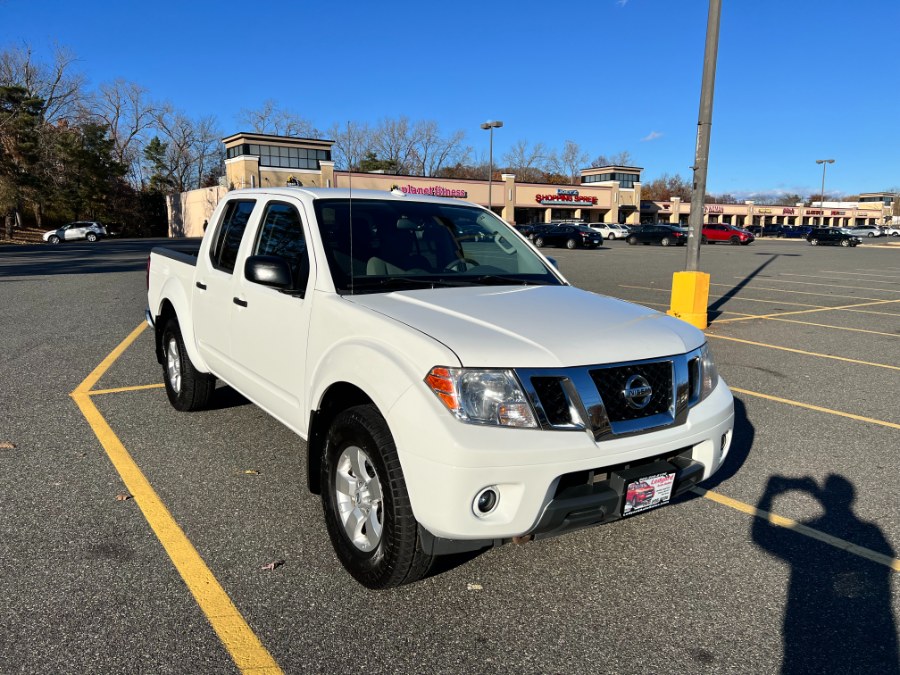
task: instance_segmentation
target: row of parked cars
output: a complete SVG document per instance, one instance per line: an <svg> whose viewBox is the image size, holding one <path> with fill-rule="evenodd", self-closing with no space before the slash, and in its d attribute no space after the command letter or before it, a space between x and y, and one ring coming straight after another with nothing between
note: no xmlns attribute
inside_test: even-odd
<svg viewBox="0 0 900 675"><path fill-rule="evenodd" d="M872 225L838 228L818 228L811 226L796 226L771 224L766 226L752 225L746 229L758 236L786 238L807 238L813 230L824 229L840 229L841 231L856 237L863 237L872 238L884 236L900 236L900 227L880 227Z"/></svg>

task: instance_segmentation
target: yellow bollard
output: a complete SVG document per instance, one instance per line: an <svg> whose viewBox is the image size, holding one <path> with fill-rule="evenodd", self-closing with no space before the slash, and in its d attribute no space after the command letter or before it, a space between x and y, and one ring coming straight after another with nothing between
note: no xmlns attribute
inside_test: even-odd
<svg viewBox="0 0 900 675"><path fill-rule="evenodd" d="M687 322L702 330L707 329L707 310L709 293L710 275L706 273L697 271L685 271L674 273L673 277L671 299L671 308L666 313Z"/></svg>

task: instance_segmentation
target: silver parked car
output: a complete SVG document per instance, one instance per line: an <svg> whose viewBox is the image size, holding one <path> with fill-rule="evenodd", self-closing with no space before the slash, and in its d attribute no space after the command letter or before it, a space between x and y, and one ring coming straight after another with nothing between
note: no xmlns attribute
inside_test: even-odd
<svg viewBox="0 0 900 675"><path fill-rule="evenodd" d="M842 229L851 234L858 237L870 237L868 238L883 236L884 232L876 226L867 225L865 226L861 226L842 228Z"/></svg>
<svg viewBox="0 0 900 675"><path fill-rule="evenodd" d="M108 235L107 229L99 221L79 221L67 224L58 229L45 232L42 236L44 241L53 244L57 244L63 241L86 240L90 242L94 242L103 237Z"/></svg>

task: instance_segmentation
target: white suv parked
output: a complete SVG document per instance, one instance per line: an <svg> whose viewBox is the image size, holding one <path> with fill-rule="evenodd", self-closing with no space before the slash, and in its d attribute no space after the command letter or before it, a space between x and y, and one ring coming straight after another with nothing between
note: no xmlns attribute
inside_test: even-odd
<svg viewBox="0 0 900 675"><path fill-rule="evenodd" d="M627 237L628 231L622 226L618 224L598 223L589 223L590 227L603 235L604 239L610 240L615 239L623 239Z"/></svg>
<svg viewBox="0 0 900 675"><path fill-rule="evenodd" d="M42 237L44 241L53 244L57 244L63 241L71 241L84 239L90 242L94 242L108 234L107 230L100 222L94 221L79 221L67 224L58 229L45 232Z"/></svg>

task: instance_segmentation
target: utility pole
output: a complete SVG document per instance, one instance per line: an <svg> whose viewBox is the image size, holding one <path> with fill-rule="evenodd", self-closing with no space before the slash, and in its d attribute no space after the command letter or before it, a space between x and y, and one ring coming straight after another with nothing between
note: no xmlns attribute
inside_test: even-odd
<svg viewBox="0 0 900 675"><path fill-rule="evenodd" d="M721 0L710 0L709 7L702 80L697 136L693 169L693 181L685 272L676 273L673 278L671 308L668 313L703 329L707 327L707 309L709 289L709 275L699 271L699 261L703 221L713 102L721 7Z"/></svg>

